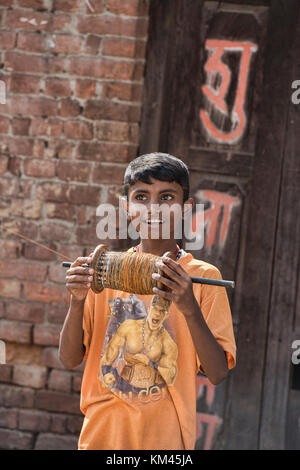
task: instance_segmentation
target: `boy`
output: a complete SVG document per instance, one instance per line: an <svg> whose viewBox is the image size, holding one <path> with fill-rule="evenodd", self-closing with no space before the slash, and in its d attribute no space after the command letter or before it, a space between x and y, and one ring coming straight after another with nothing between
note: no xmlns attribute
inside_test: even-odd
<svg viewBox="0 0 300 470"><path fill-rule="evenodd" d="M124 178L124 206L131 221L141 204L146 210L146 215L140 219L137 229L140 233L140 243L126 252L136 251L161 256L168 251L173 253L176 260L166 257L157 262L161 274L152 274L153 278L160 282L160 288L153 288L153 295L133 295L125 292L106 289L96 296L90 288L93 271L80 265L90 262L90 257L79 257L67 272L66 285L71 294L70 307L60 337L59 356L66 368L73 368L86 359L81 392L81 409L85 417L79 440L79 449L100 450L194 450L196 434L196 373L202 371L214 385L220 383L235 365L236 349L230 309L225 288L208 285L192 284L190 276L195 276L222 279L218 268L197 259L176 245L174 217L170 217L170 235L167 239L162 236L162 228L165 221L153 208L163 204L185 207L192 206L194 202L189 196L189 173L185 164L177 158L166 154L154 153L135 158L127 167ZM136 318L132 313L139 302L139 313ZM118 315L122 307L122 319ZM159 310L164 303L167 307ZM151 238L153 231L157 235Z"/></svg>

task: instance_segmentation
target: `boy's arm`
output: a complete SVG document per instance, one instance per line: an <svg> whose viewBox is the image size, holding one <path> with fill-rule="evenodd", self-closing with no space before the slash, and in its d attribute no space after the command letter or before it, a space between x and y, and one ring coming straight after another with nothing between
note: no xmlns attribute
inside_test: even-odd
<svg viewBox="0 0 300 470"><path fill-rule="evenodd" d="M79 365L83 359L85 351L83 343L83 330L82 326L84 305L85 299L91 284L91 277L93 270L81 266L82 264L91 262L91 258L84 257L80 257L72 264L66 275L66 288L71 292L70 306L60 334L59 349L59 357L62 363L67 369L71 369Z"/></svg>
<svg viewBox="0 0 300 470"><path fill-rule="evenodd" d="M165 298L173 301L176 306L184 315L192 337L197 354L200 360L202 369L210 381L215 385L219 383L227 377L228 371L226 356L223 349L216 340L209 328L203 316L199 305L194 295L191 278L180 265L171 259L167 258L162 258L163 263L159 261L159 266L164 273L168 275L170 279L163 276L158 277L155 273L153 276L172 290L167 292L154 288L154 292Z"/></svg>

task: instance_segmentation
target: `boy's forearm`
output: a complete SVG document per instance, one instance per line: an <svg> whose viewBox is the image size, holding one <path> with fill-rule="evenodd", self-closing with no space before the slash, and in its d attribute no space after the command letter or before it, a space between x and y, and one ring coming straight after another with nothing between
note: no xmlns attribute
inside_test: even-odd
<svg viewBox="0 0 300 470"><path fill-rule="evenodd" d="M84 354L82 320L83 316L84 300L76 300L71 294L70 306L60 334L59 349L59 357L64 366L69 369L74 368L82 362Z"/></svg>
<svg viewBox="0 0 300 470"><path fill-rule="evenodd" d="M227 360L223 349L216 340L208 327L205 321L200 308L197 302L190 314L185 316L202 368L210 381L215 385L221 382L227 376L228 372Z"/></svg>

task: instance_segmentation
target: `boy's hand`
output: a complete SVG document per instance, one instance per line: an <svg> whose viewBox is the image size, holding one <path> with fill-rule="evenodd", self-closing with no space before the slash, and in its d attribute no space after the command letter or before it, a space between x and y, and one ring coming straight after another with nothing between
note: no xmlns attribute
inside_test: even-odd
<svg viewBox="0 0 300 470"><path fill-rule="evenodd" d="M159 295L164 298L172 301L181 312L186 316L192 315L195 308L199 308L197 301L194 295L192 281L190 277L180 264L168 257L162 259L155 264L170 278L166 277L157 273L153 273L152 277L162 283L170 289L170 291L164 291L156 287L153 288L154 293Z"/></svg>
<svg viewBox="0 0 300 470"><path fill-rule="evenodd" d="M84 300L87 294L92 282L94 270L89 267L82 267L81 264L90 264L92 259L91 257L78 257L75 261L70 267L66 273L66 286L69 291L75 299L80 300Z"/></svg>

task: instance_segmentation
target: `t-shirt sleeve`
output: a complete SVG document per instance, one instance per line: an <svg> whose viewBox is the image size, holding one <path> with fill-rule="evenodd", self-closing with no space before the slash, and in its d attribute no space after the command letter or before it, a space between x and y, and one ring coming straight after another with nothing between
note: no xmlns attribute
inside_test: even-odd
<svg viewBox="0 0 300 470"><path fill-rule="evenodd" d="M95 299L95 295L91 289L90 289L85 300L84 306L82 326L83 330L83 344L85 349L85 353L83 359L86 360L88 356L91 341L94 322L94 312L95 304L94 306Z"/></svg>
<svg viewBox="0 0 300 470"><path fill-rule="evenodd" d="M227 294L225 287L201 284L200 290L200 299L198 299L202 314L210 330L218 343L224 350L227 360L228 368L231 369L236 365L236 344L234 335L231 311ZM215 267L208 270L201 276L214 279L222 279L220 271ZM197 367L197 371L204 373L201 367L200 361L196 353Z"/></svg>

